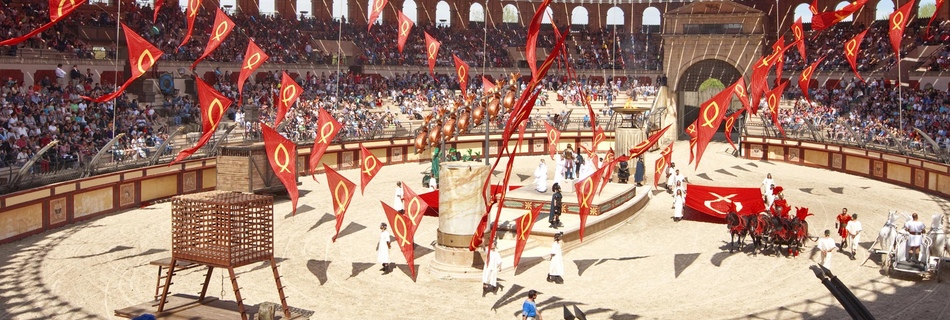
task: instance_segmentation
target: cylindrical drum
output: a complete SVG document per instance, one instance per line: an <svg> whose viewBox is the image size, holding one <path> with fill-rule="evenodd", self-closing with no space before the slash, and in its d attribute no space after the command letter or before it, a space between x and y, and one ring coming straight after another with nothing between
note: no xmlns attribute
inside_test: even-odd
<svg viewBox="0 0 950 320"><path fill-rule="evenodd" d="M468 248L471 239L486 208L482 194L484 184L489 174L490 168L479 163L469 162L456 162L452 163L443 163L440 170L439 185L439 222L437 243L446 247Z"/></svg>
<svg viewBox="0 0 950 320"><path fill-rule="evenodd" d="M633 148L646 139L643 129L637 128L615 128L615 150L618 150L618 157L622 155L627 154L629 149Z"/></svg>

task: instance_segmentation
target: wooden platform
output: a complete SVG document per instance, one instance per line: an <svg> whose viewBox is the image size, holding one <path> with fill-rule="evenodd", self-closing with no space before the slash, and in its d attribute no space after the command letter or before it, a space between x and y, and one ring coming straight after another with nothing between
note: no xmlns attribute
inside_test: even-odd
<svg viewBox="0 0 950 320"><path fill-rule="evenodd" d="M115 310L115 316L130 319L145 314L153 314L158 319L178 319L182 320L203 319L211 319L232 320L241 318L235 301L223 301L213 297L207 297L199 302L196 296L177 294L169 296L164 311L160 313L156 313L158 301L155 300L137 305ZM292 310L290 319L310 319L305 316ZM258 306L247 306L249 318L258 312ZM278 305L275 319L285 319Z"/></svg>
<svg viewBox="0 0 950 320"><path fill-rule="evenodd" d="M636 196L636 189L634 184L608 183L604 188L601 194L594 197L591 210L591 215L596 216L602 213L613 210ZM550 203L553 193L551 189L553 181L548 180L548 191L544 193L537 192L532 184L526 185L522 187L511 191L507 193L506 198L503 204L504 208L519 209L529 209L537 205L543 205L543 212L548 212L550 209ZM575 215L579 213L579 202L576 194L573 189L573 181L565 180L572 184L562 184L562 216L574 214Z"/></svg>

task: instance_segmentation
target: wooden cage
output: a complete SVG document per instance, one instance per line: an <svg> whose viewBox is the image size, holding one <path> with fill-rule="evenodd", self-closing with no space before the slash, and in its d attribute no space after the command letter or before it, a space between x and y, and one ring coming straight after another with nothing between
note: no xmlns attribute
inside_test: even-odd
<svg viewBox="0 0 950 320"><path fill-rule="evenodd" d="M238 267L261 261L267 261L273 258L273 241L274 237L273 216L273 200L272 196L223 191L212 191L174 197L172 203L172 255L174 259L192 261L218 267Z"/></svg>

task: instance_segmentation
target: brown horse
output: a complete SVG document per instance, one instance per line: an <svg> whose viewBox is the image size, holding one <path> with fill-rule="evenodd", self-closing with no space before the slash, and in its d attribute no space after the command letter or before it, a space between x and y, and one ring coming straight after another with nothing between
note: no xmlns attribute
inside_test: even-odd
<svg viewBox="0 0 950 320"><path fill-rule="evenodd" d="M730 211L726 216L727 226L731 236L730 245L730 254L736 249L742 250L738 248L735 242L738 239L740 247L744 243L744 239L749 231L749 217L745 217L739 216L736 212Z"/></svg>
<svg viewBox="0 0 950 320"><path fill-rule="evenodd" d="M771 218L768 214L762 213L750 217L750 229L749 233L753 241L753 256L757 255L757 250L761 251L765 249L766 245L769 241L772 229L773 228Z"/></svg>

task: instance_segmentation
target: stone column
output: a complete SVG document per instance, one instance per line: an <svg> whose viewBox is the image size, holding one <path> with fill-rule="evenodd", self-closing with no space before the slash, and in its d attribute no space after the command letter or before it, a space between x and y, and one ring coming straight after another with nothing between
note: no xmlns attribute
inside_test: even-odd
<svg viewBox="0 0 950 320"><path fill-rule="evenodd" d="M469 251L469 243L486 209L484 200L481 194L483 185L489 174L490 168L480 163L474 162L453 162L441 164L440 172L439 195L440 199L439 208L439 226L437 232L437 243L435 247L435 258L430 272L444 276L475 279L480 277L483 262L480 253Z"/></svg>

